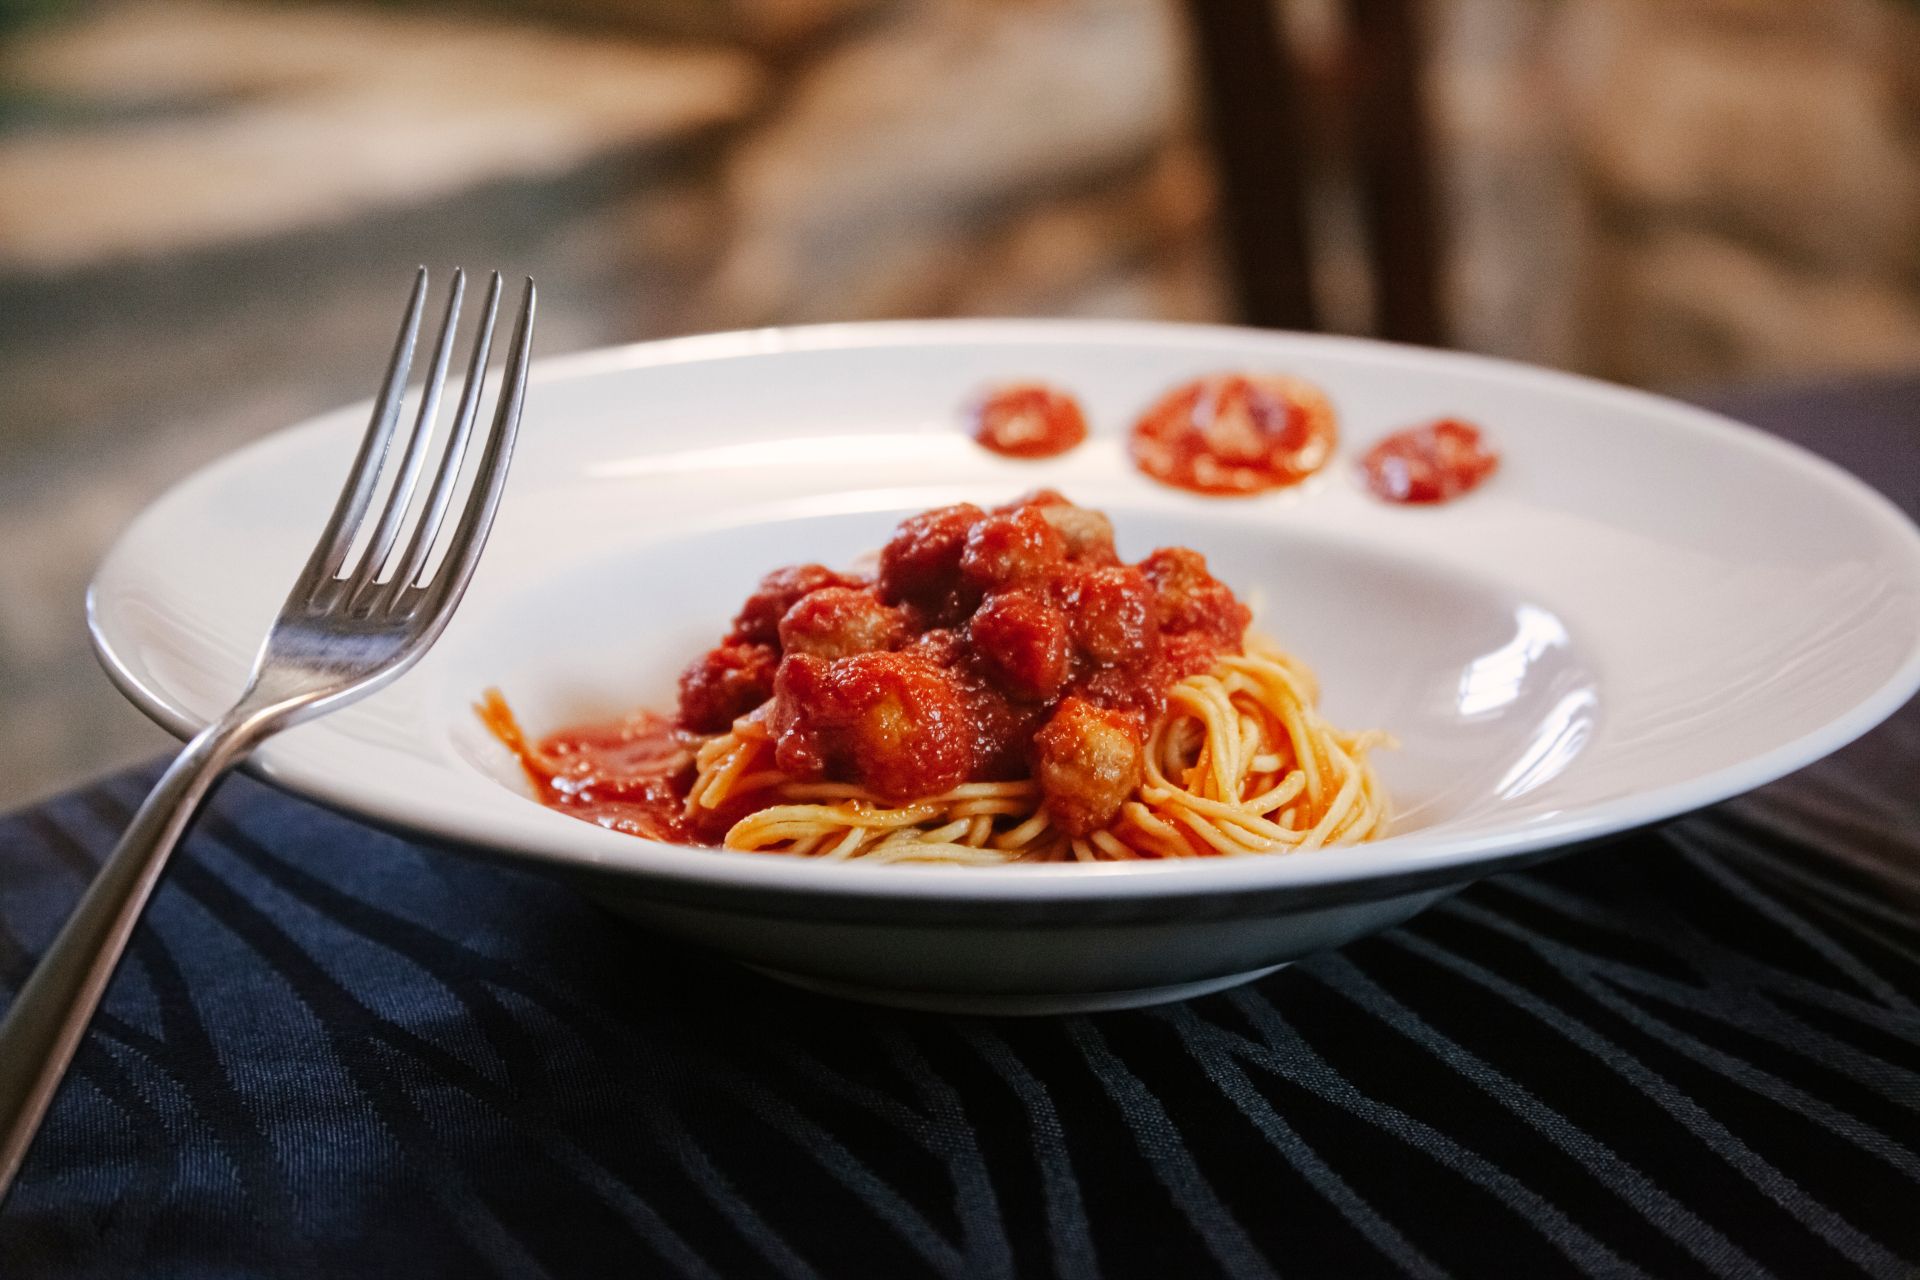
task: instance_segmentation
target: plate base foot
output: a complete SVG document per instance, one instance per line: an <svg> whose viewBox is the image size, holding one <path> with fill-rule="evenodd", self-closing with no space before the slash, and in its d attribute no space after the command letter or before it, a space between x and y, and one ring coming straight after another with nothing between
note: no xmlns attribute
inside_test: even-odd
<svg viewBox="0 0 1920 1280"><path fill-rule="evenodd" d="M1283 964L1190 982L1120 990L1052 993L946 992L888 988L795 973L753 965L745 966L776 981L835 998L918 1011L953 1014L997 1016L1040 1016L1099 1012L1159 1005L1210 994L1255 980L1277 971Z"/></svg>

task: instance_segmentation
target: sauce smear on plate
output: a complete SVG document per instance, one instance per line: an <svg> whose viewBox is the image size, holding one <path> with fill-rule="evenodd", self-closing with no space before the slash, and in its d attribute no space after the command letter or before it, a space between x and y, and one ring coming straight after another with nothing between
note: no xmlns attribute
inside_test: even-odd
<svg viewBox="0 0 1920 1280"><path fill-rule="evenodd" d="M1295 484L1322 468L1331 457L1338 441L1335 414L1324 392L1302 379L1276 375L1222 374L1203 377L1175 388L1146 412L1133 429L1133 458L1143 473L1170 485L1212 495L1246 495Z"/></svg>
<svg viewBox="0 0 1920 1280"><path fill-rule="evenodd" d="M486 726L517 758L545 804L579 818L623 833L678 843L705 843L686 820L684 798L693 773L692 744L699 739L676 728L670 718L641 710L622 719L562 729L530 744L498 691L489 691L476 709Z"/></svg>
<svg viewBox="0 0 1920 1280"><path fill-rule="evenodd" d="M985 396L972 410L974 437L982 446L995 453L1018 458L1043 458L1061 455L1081 443L1088 434L1083 412L1074 398L1067 393L1039 384L1019 384L998 389Z"/></svg>
<svg viewBox="0 0 1920 1280"><path fill-rule="evenodd" d="M1485 443L1479 428L1458 419L1446 419L1398 432L1378 442L1365 455L1360 464L1367 487L1376 496L1388 502L1408 504L1435 504L1450 500L1474 488L1497 469L1500 455Z"/></svg>

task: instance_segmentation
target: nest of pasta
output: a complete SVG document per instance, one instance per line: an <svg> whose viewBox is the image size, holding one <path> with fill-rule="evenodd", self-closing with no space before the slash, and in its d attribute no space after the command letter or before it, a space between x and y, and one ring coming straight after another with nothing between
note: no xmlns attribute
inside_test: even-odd
<svg viewBox="0 0 1920 1280"><path fill-rule="evenodd" d="M871 576L803 565L776 570L759 583L720 642L683 673L676 713L568 730L529 744L496 693L481 710L497 734L516 750L546 803L592 821L654 838L803 857L899 862L1096 861L1283 853L1372 839L1386 827L1388 803L1368 758L1385 734L1341 732L1320 716L1315 678L1300 661L1248 632L1249 612L1192 549L1163 547L1133 565L1120 560L1106 516L1044 491L990 511L962 503L907 519L884 546Z"/></svg>

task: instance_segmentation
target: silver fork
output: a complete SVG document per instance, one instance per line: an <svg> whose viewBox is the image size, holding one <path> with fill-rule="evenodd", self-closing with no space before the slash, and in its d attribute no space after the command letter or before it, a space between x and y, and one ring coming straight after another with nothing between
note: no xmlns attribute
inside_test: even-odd
<svg viewBox="0 0 1920 1280"><path fill-rule="evenodd" d="M419 659L444 629L472 577L499 504L524 400L535 305L534 283L528 278L502 379L499 403L474 477L440 561L428 563L450 509L480 403L502 282L492 275L458 407L432 483L403 547L399 541L428 452L464 291L464 273L455 272L414 424L381 511L364 531L401 411L427 289L427 271L419 270L370 423L334 510L259 652L249 683L232 709L190 741L157 782L72 915L19 993L0 1028L0 1199L4 1199L173 850L219 777L268 736L366 695L392 681Z"/></svg>

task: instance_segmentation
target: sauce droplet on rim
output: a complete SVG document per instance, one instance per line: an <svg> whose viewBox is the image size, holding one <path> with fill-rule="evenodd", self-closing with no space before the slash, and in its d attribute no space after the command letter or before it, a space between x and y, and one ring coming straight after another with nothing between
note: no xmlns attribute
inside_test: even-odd
<svg viewBox="0 0 1920 1280"><path fill-rule="evenodd" d="M1137 466L1150 477L1173 486L1213 495L1247 495L1296 484L1322 468L1332 458L1338 437L1335 413L1323 391L1305 380L1288 376L1228 373L1203 377L1175 387L1142 416L1132 434L1132 454Z"/></svg>
<svg viewBox="0 0 1920 1280"><path fill-rule="evenodd" d="M1360 464L1366 487L1378 498L1393 503L1430 505L1448 501L1476 487L1497 469L1500 455L1484 442L1480 429L1458 419L1443 419L1401 431L1380 440L1363 457Z"/></svg>
<svg viewBox="0 0 1920 1280"><path fill-rule="evenodd" d="M1073 396L1042 384L1030 383L999 387L982 398L971 410L974 438L986 449L1004 456L1020 458L1043 458L1061 455L1083 442L1088 433L1083 412Z"/></svg>

